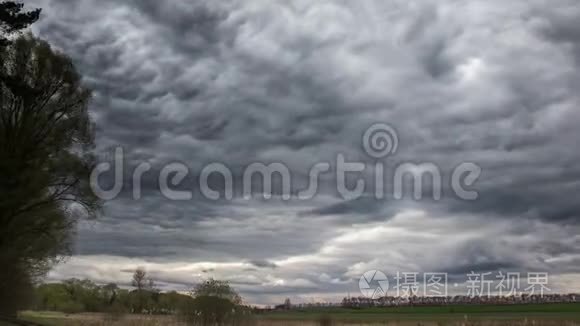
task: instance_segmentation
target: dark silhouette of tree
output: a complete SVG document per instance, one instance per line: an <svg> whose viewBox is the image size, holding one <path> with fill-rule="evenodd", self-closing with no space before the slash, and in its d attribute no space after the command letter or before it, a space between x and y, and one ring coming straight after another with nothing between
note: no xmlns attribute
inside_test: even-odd
<svg viewBox="0 0 580 326"><path fill-rule="evenodd" d="M11 317L15 317L15 312L27 307L34 297L33 286L29 275L26 270L22 270L23 266L19 265L3 265L2 268L0 284L0 315ZM4 289L15 290L10 293L3 293Z"/></svg>
<svg viewBox="0 0 580 326"><path fill-rule="evenodd" d="M286 310L290 310L292 307L291 301L290 298L286 298L284 303L284 307Z"/></svg>
<svg viewBox="0 0 580 326"><path fill-rule="evenodd" d="M197 297L207 296L214 297L225 299L235 304L241 304L241 298L239 294L230 286L229 282L225 281L217 280L213 279L209 279L197 285L192 291L192 296Z"/></svg>
<svg viewBox="0 0 580 326"><path fill-rule="evenodd" d="M250 309L241 305L242 300L239 294L230 286L229 282L211 279L209 279L197 285L191 292L193 299L182 313L186 322L191 325L236 325L243 324L244 320L250 317L251 313Z"/></svg>
<svg viewBox="0 0 580 326"><path fill-rule="evenodd" d="M210 326L211 325L225 325L229 324L234 325L234 322L229 322L233 317L233 312L235 311L236 305L226 299L213 296L200 296L194 298L191 304L190 312L185 319L190 325Z"/></svg>
<svg viewBox="0 0 580 326"><path fill-rule="evenodd" d="M0 260L0 265L12 267L0 270L0 304L11 300L11 294L19 290L9 281L13 273L26 273L20 278L32 281L44 274L61 256L67 254L72 228L79 217L95 216L101 205L90 189L90 172L93 166L93 129L87 107L92 93L81 84L81 78L68 57L55 51L45 42L27 34L0 48L0 158Z"/></svg>
<svg viewBox="0 0 580 326"><path fill-rule="evenodd" d="M119 288L115 283L110 283L102 287L103 292L104 294L105 304L109 306L112 306L115 302L117 298L118 294Z"/></svg>
<svg viewBox="0 0 580 326"><path fill-rule="evenodd" d="M23 4L10 1L4 1L0 3L0 46L5 46L9 43L8 39L2 36L2 34L7 35L13 34L26 28L37 21L40 17L41 9L37 9L30 11L23 11Z"/></svg>
<svg viewBox="0 0 580 326"><path fill-rule="evenodd" d="M134 271L132 278L132 284L136 289L135 293L134 291L135 303L133 309L135 313L141 313L145 307L145 303L147 300L147 295L146 291L148 284L147 274L144 268L139 267Z"/></svg>
<svg viewBox="0 0 580 326"><path fill-rule="evenodd" d="M147 275L146 271L142 268L137 268L133 274L132 279L132 285L139 291L143 290L146 288L147 284Z"/></svg>
<svg viewBox="0 0 580 326"><path fill-rule="evenodd" d="M40 311L58 311L70 313L79 312L102 312L107 313L109 317L116 319L124 314L132 311L136 313L142 312L134 310L137 298L137 291L129 292L128 290L119 288L115 283L100 286L91 281L85 280L71 279L58 283L42 284L36 287L34 291L35 297L35 303L31 308ZM184 310L184 308L190 306L193 299L191 296L174 292L165 293L158 291L153 294L158 296L158 300L153 300L147 301L147 307L148 312L156 314L175 314ZM143 293L148 294L148 290L144 289Z"/></svg>
<svg viewBox="0 0 580 326"><path fill-rule="evenodd" d="M155 282L152 278L148 278L147 281L147 290L153 292L159 292L159 291L156 286Z"/></svg>

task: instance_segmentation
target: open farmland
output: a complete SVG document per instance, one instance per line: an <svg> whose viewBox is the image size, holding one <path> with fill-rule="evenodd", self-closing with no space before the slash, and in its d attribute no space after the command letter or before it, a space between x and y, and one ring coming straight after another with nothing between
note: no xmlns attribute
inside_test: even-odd
<svg viewBox="0 0 580 326"><path fill-rule="evenodd" d="M351 309L337 308L299 310L288 312L275 312L258 316L250 324L258 326L272 325L277 326L343 325L398 325L402 326L421 325L428 326L453 325L495 325L499 326L524 325L580 325L580 304L555 304L553 305L491 306L420 307ZM174 317L170 316L157 316L135 315L113 316L105 314L75 314L67 315L58 313L26 312L21 315L25 319L50 326L107 325L185 325Z"/></svg>

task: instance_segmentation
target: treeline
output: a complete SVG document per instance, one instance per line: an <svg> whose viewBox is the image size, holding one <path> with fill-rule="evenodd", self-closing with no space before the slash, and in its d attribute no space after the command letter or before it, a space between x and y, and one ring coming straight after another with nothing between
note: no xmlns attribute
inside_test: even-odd
<svg viewBox="0 0 580 326"><path fill-rule="evenodd" d="M155 282L149 278L145 270L139 268L134 272L131 282L134 289L123 289L114 284L99 285L89 280L70 279L60 283L42 284L34 288L34 302L30 309L41 311L55 311L69 313L79 313L83 312L106 313L119 317L125 314L158 314L177 315L189 325L221 325L228 322L250 321L254 312L252 308L243 305L241 296L230 286L229 282L210 279L200 283L193 287L189 293L184 294L173 291L164 293L155 288Z"/></svg>
<svg viewBox="0 0 580 326"><path fill-rule="evenodd" d="M176 314L191 306L194 300L193 296L174 292L163 293L154 288L132 289L123 289L115 284L98 285L89 280L70 279L61 283L43 284L35 288L35 298L32 309L42 311L56 311L68 313L93 312L123 314L129 313L168 314Z"/></svg>
<svg viewBox="0 0 580 326"><path fill-rule="evenodd" d="M187 294L178 293L174 291L163 293L156 289L153 281L145 278L146 274L143 270L137 270L133 277L133 285L135 289L121 289L116 284L98 285L89 280L72 279L59 283L38 285L35 289L35 300L31 309L45 311L56 311L68 313L78 313L85 312L106 313L115 318L121 318L126 314L166 314L174 315L188 325L252 325L255 309L243 305L240 296L227 282L211 279L198 284Z"/></svg>

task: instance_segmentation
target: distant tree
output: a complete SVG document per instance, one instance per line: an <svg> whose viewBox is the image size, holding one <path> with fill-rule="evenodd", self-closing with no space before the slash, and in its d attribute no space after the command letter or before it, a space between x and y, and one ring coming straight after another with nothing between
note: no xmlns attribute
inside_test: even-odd
<svg viewBox="0 0 580 326"><path fill-rule="evenodd" d="M284 308L287 310L291 309L292 306L290 298L286 298L284 304Z"/></svg>
<svg viewBox="0 0 580 326"><path fill-rule="evenodd" d="M147 281L145 294L147 299L146 308L149 313L159 313L159 304L161 295L160 291L156 286L155 282L152 278L148 278Z"/></svg>
<svg viewBox="0 0 580 326"><path fill-rule="evenodd" d="M190 309L187 315L186 321L191 325L209 326L210 325L225 325L227 321L231 319L237 305L226 299L213 296L200 296L193 299Z"/></svg>
<svg viewBox="0 0 580 326"><path fill-rule="evenodd" d="M250 317L251 313L250 309L241 306L242 299L238 293L230 286L229 282L210 279L195 286L191 293L193 299L183 312L186 322L191 325L233 325L242 324L245 319Z"/></svg>
<svg viewBox="0 0 580 326"><path fill-rule="evenodd" d="M199 312L205 312L204 316L211 316L215 320L222 318L244 317L249 313L249 309L235 304L228 300L212 296L202 296L194 298L189 295L181 294L174 291L166 293L156 290L151 292L148 286L140 292L136 290L130 292L125 289L119 289L117 285L113 283L101 286L87 280L70 279L59 283L41 284L34 290L36 299L34 309L44 311L59 311L68 313L85 312L101 312L106 313L105 317L110 319L110 323L117 322L127 312L141 313L138 300L143 299L143 309L150 313L161 314L174 314L179 313L191 320L198 320Z"/></svg>
<svg viewBox="0 0 580 326"><path fill-rule="evenodd" d="M134 272L132 278L132 284L136 289L140 291L145 289L147 285L147 274L144 268L138 267Z"/></svg>
<svg viewBox="0 0 580 326"><path fill-rule="evenodd" d="M230 286L229 282L225 281L216 280L212 278L199 284L193 289L192 294L193 297L210 296L225 299L235 304L241 304L241 298L239 294Z"/></svg>
<svg viewBox="0 0 580 326"><path fill-rule="evenodd" d="M192 298L191 296L186 295L178 293L175 290L170 292L161 294L159 300L159 306L158 313L164 314L180 312L181 311L185 311L188 306L191 306Z"/></svg>
<svg viewBox="0 0 580 326"><path fill-rule="evenodd" d="M104 304L102 288L90 280L69 279L71 280L64 281L63 283L71 301L77 304L81 307L81 311L95 312L102 311Z"/></svg>
<svg viewBox="0 0 580 326"><path fill-rule="evenodd" d="M102 287L106 306L107 305L110 306L114 304L117 299L119 288L116 283L110 283Z"/></svg>
<svg viewBox="0 0 580 326"><path fill-rule="evenodd" d="M134 272L132 278L132 284L136 289L132 297L134 302L133 305L133 311L137 313L142 313L146 306L146 302L148 301L149 297L147 287L149 283L148 281L147 274L144 268L138 267Z"/></svg>
<svg viewBox="0 0 580 326"><path fill-rule="evenodd" d="M23 4L10 1L0 2L0 46L6 46L9 42L7 38L3 37L3 35L10 35L26 28L37 21L40 17L41 9L37 9L29 11L23 11Z"/></svg>
<svg viewBox="0 0 580 326"><path fill-rule="evenodd" d="M147 290L149 291L158 293L159 291L159 290L156 286L156 285L155 281L151 278L148 278L147 281Z"/></svg>
<svg viewBox="0 0 580 326"><path fill-rule="evenodd" d="M106 317L111 324L117 322L123 318L124 314L128 312L128 307L124 306L120 289L115 283L110 283L101 287L100 291L101 293L100 297L102 298L102 307L99 312L105 312L107 313Z"/></svg>

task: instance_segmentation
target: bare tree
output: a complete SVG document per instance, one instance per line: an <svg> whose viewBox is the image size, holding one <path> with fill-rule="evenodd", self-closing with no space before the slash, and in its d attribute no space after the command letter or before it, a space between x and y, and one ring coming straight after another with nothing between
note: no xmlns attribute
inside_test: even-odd
<svg viewBox="0 0 580 326"><path fill-rule="evenodd" d="M142 313L144 309L146 299L145 296L145 291L147 287L148 283L147 278L147 274L144 268L140 267L134 271L132 278L132 284L136 289L136 305L134 308L134 312L138 313Z"/></svg>
<svg viewBox="0 0 580 326"><path fill-rule="evenodd" d="M135 271L132 278L132 285L137 288L138 291L144 290L146 288L147 284L147 274L144 268L140 267L135 270Z"/></svg>

